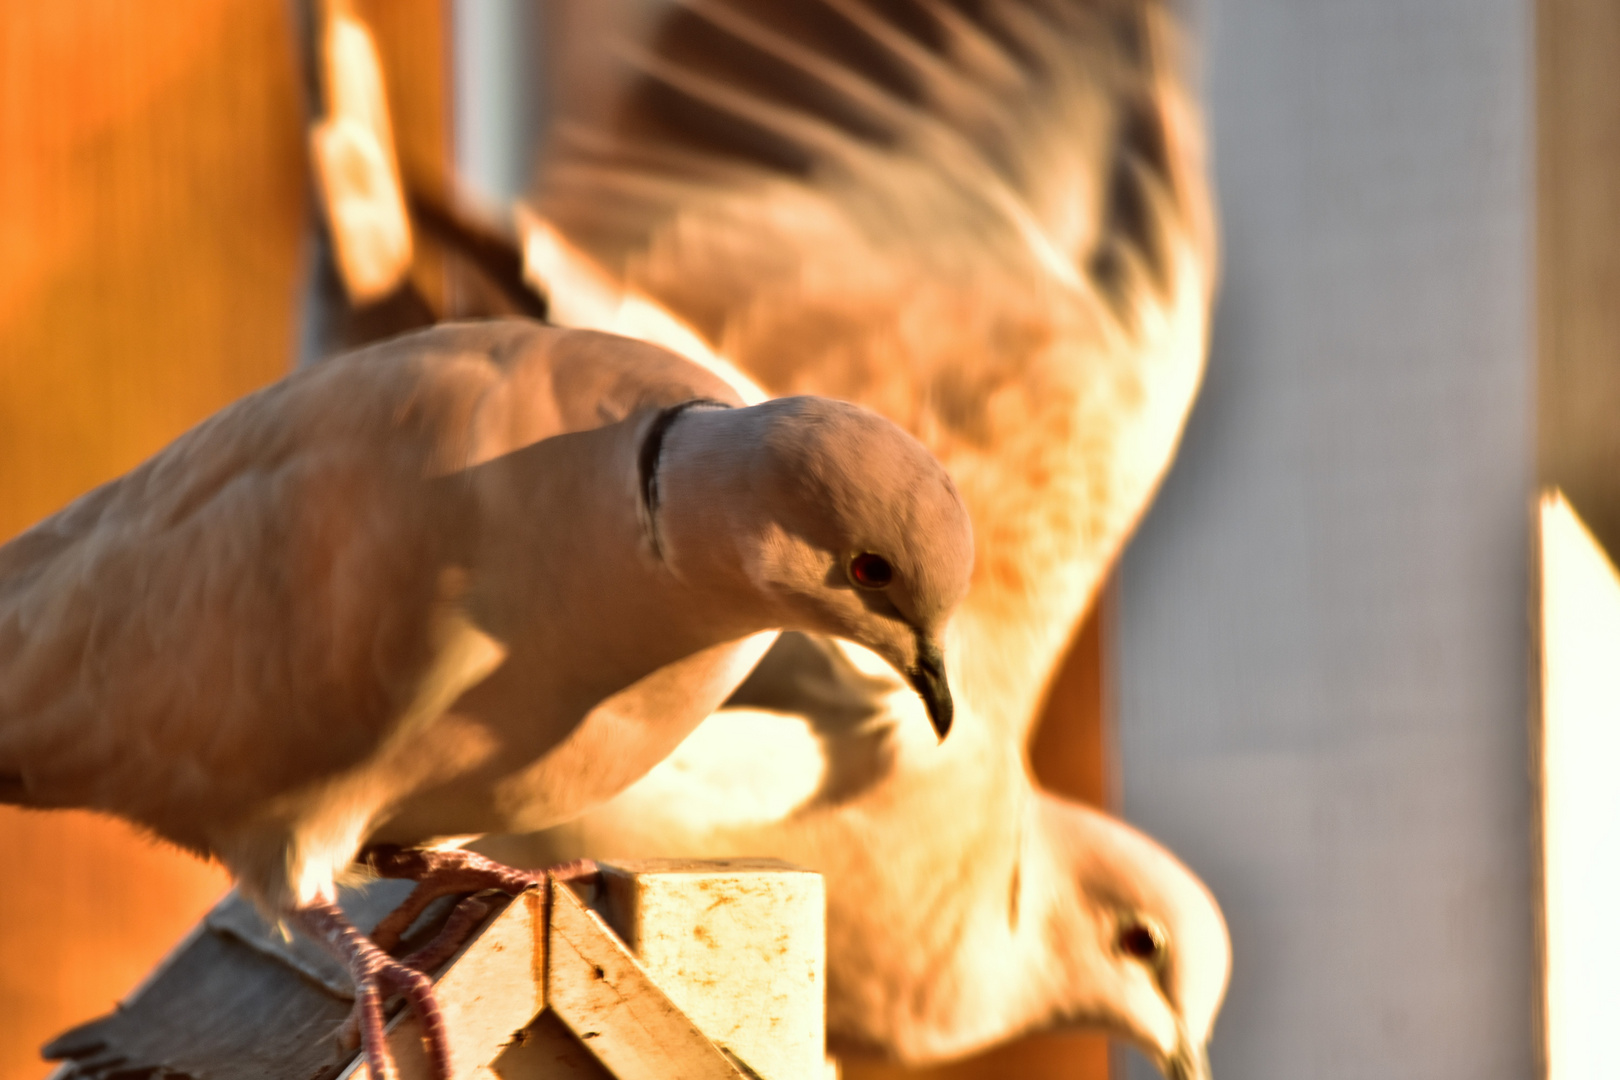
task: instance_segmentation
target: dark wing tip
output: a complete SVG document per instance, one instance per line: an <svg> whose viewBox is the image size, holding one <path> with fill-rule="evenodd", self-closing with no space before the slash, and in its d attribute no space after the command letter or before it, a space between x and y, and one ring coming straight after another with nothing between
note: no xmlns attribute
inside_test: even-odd
<svg viewBox="0 0 1620 1080"><path fill-rule="evenodd" d="M707 182L726 188L725 169L814 182L824 166L885 169L890 154L927 159L935 170L956 175L955 189L994 201L990 187L1021 201L1077 274L1086 274L1121 313L1144 288L1164 294L1172 286L1177 254L1189 240L1202 246L1202 155L1195 131L1171 116L1189 101L1177 5L1159 0L687 0L672 7L641 44L621 51L633 71L623 91L590 148L559 141L558 154L586 170L543 169L536 202L567 231L597 225L570 184L594 191L586 206L603 197L604 177L618 177L615 216L649 223L662 216L657 203L682 200L693 161L715 166ZM608 244L636 246L637 237L619 235ZM654 178L676 182L661 191Z"/></svg>

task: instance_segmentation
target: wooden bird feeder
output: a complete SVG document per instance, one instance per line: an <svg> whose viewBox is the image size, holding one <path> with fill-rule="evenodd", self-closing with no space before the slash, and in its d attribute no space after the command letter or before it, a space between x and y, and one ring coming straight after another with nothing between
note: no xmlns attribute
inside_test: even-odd
<svg viewBox="0 0 1620 1080"><path fill-rule="evenodd" d="M466 945L435 974L436 993L447 1023L455 1080L744 1080L824 1080L835 1073L825 1057L825 899L820 875L771 860L659 861L605 863L599 885L558 887L548 925L540 889L498 900ZM51 1080L242 1080L277 1076L293 1080L362 1080L369 1072L356 1053L341 1049L333 1035L349 1010L353 991L342 968L311 941L283 936L234 893L221 902L114 1013L63 1034L45 1052L64 1061ZM428 1076L417 1017L396 1005L387 1034L402 1080ZM356 925L366 930L408 893L410 882L380 881L343 894L343 906ZM443 900L428 912L407 947L429 935L451 905Z"/></svg>

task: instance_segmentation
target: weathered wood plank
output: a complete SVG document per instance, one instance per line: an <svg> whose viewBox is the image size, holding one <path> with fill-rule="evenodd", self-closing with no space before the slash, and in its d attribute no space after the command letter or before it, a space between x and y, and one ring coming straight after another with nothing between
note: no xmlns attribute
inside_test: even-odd
<svg viewBox="0 0 1620 1080"><path fill-rule="evenodd" d="M550 1009L540 1014L499 1056L491 1066L474 1074L474 1080L614 1080L613 1076Z"/></svg>
<svg viewBox="0 0 1620 1080"><path fill-rule="evenodd" d="M94 1080L117 1076L181 1074L201 1080L262 1080L266 1077L330 1077L341 1060L332 1035L347 1014L351 1003L324 991L292 967L279 964L233 937L207 930L197 936L132 1002L114 1013L56 1037L48 1050L67 1059L55 1077Z"/></svg>
<svg viewBox="0 0 1620 1080"><path fill-rule="evenodd" d="M341 1051L332 1037L351 1008L352 994L346 975L298 937L287 939L259 919L252 906L233 894L227 897L115 1012L59 1035L46 1049L52 1057L67 1059L54 1075L57 1080L102 1080L107 1077L177 1074L200 1080L262 1080L266 1077L324 1080L336 1076L354 1056ZM344 910L361 930L367 930L411 889L410 882L377 881L360 890L343 890ZM407 938L407 948L421 944L450 905L442 902L424 916L421 930Z"/></svg>
<svg viewBox="0 0 1620 1080"><path fill-rule="evenodd" d="M572 890L561 887L554 898L548 954L547 1004L618 1080L742 1080L744 1074L670 1000L648 976L622 942Z"/></svg>
<svg viewBox="0 0 1620 1080"><path fill-rule="evenodd" d="M821 875L772 859L703 860L622 860L604 868L604 914L651 978L702 1032L757 1074L776 1080L822 1080L825 1076L825 896Z"/></svg>

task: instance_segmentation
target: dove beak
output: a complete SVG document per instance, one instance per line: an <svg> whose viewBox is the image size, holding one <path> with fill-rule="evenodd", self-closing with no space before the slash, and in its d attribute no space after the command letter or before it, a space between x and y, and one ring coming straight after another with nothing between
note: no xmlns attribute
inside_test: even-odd
<svg viewBox="0 0 1620 1080"><path fill-rule="evenodd" d="M942 650L938 644L918 633L916 663L906 673L908 680L922 699L939 740L943 741L952 726L954 707L949 685L946 677Z"/></svg>
<svg viewBox="0 0 1620 1080"><path fill-rule="evenodd" d="M1204 1046L1184 1041L1176 1053L1169 1061L1165 1073L1169 1080L1211 1080L1211 1073L1207 1050Z"/></svg>

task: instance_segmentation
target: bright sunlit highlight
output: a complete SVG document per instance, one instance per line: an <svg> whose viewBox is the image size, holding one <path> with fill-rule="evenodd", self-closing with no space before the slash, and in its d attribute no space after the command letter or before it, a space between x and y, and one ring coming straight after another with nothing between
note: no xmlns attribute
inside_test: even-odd
<svg viewBox="0 0 1620 1080"><path fill-rule="evenodd" d="M1620 1015L1620 891L1620 729L1620 575L1561 493L1544 495L1540 512L1542 619L1543 765L1548 1076L1553 1080L1571 1080L1612 1074L1615 1018Z"/></svg>

